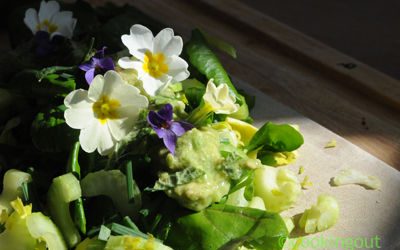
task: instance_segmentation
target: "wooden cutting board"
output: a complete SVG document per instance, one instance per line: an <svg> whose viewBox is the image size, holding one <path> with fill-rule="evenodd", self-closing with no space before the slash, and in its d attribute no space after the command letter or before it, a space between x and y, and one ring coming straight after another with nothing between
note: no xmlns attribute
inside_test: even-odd
<svg viewBox="0 0 400 250"><path fill-rule="evenodd" d="M246 83L240 85L248 91L256 95L257 101L253 114L256 126L260 126L267 121L282 123L298 124L306 141L299 151L299 157L296 162L287 167L297 173L300 166L304 166L305 172L298 177L301 181L307 174L313 183L312 188L304 191L294 208L287 211L282 215L293 216L299 214L316 202L318 195L327 194L334 196L338 201L340 208L340 215L338 223L332 228L322 233L313 234L304 238L299 250L306 249L343 249L350 244L358 244L362 241L367 240L369 244L356 249L368 249L366 246L371 246L370 241L378 237L380 249L400 249L400 192L400 172L341 137L313 121L274 100ZM357 185L349 185L337 187L333 187L329 184L332 177L338 174L340 170L345 168L351 168L356 169L365 174L377 176L382 182L382 190L369 190ZM337 147L327 149L323 147L332 139L337 140ZM333 240L343 242L338 245L329 245ZM378 245L373 243L376 247L370 249L378 249Z"/></svg>
<svg viewBox="0 0 400 250"><path fill-rule="evenodd" d="M351 243L358 244L365 239L375 241L374 248L389 249L400 249L400 172L395 168L400 169L400 82L389 77L298 32L235 1L208 1L170 1L155 0L131 2L133 5L155 19L167 24L186 39L190 38L190 31L196 27L227 41L236 47L239 57L235 60L223 54L220 55L224 65L243 89L257 96L256 106L253 113L257 125L270 121L299 124L306 141L299 151L300 155L297 161L288 167L297 173L299 166L304 166L305 172L300 178L307 174L315 185L309 190L305 190L295 207L284 214L292 216L298 214L315 202L319 194L330 194L337 198L341 211L340 219L334 227L322 233L308 236L299 249L346 249ZM342 168L354 168L366 174L379 176L383 184L380 191L368 190L358 185L350 185L339 187L331 187L329 182ZM343 245L323 247L318 241L321 237L326 240L331 239L343 241ZM337 140L337 148L324 149L325 144L332 139ZM350 69L340 63L353 63L358 67ZM314 241L314 247L309 243ZM368 244L364 248L372 246Z"/></svg>

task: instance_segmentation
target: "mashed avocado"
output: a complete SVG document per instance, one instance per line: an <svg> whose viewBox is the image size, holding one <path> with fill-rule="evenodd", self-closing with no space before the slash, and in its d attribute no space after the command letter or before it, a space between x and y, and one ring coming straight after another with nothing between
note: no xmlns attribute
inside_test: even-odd
<svg viewBox="0 0 400 250"><path fill-rule="evenodd" d="M176 199L181 205L193 210L199 211L210 205L211 203L220 201L222 197L228 193L230 186L229 178L226 173L222 170L220 166L224 160L220 152L220 139L217 131L209 128L207 129L193 129L187 132L177 140L175 155L169 154L167 158L168 173L174 173L189 168L193 168L198 169L204 172L202 176L182 185L178 185L173 188L166 190L166 194L172 198Z"/></svg>

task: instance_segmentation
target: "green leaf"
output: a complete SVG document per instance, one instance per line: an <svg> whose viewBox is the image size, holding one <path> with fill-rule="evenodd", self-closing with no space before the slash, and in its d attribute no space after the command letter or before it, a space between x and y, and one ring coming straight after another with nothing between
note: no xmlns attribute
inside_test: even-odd
<svg viewBox="0 0 400 250"><path fill-rule="evenodd" d="M212 46L226 53L232 57L236 59L237 57L236 49L230 44L223 40L217 37L211 35L202 30L201 31L201 32L207 42Z"/></svg>
<svg viewBox="0 0 400 250"><path fill-rule="evenodd" d="M38 149L44 152L55 152L68 151L78 139L79 134L79 130L75 130L69 127L65 122L64 117L64 112L65 108L63 105L57 107L38 114L32 124L31 132L33 143Z"/></svg>
<svg viewBox="0 0 400 250"><path fill-rule="evenodd" d="M75 89L76 85L75 81L74 76L68 74L62 73L55 73L51 69L60 67L54 67L46 68L40 71L34 70L26 70L22 71L14 76L7 86L11 89L13 93L19 94L31 98L42 98L51 99L57 97L63 97Z"/></svg>
<svg viewBox="0 0 400 250"><path fill-rule="evenodd" d="M231 81L227 73L219 60L212 50L209 47L204 37L199 30L193 30L191 39L185 46L185 51L188 57L190 64L202 74L206 76L208 80L213 79L216 86L223 84L227 84L229 88L232 95L236 98L236 102L240 105L240 112L232 114L232 117L243 120L248 118L249 114L245 99L242 95L240 95Z"/></svg>
<svg viewBox="0 0 400 250"><path fill-rule="evenodd" d="M154 191L165 190L173 188L179 185L182 185L191 182L196 179L204 175L205 173L203 170L192 167L188 167L180 171L176 172L172 174L166 173L162 173L160 177L157 181L154 186L155 187L150 190Z"/></svg>
<svg viewBox="0 0 400 250"><path fill-rule="evenodd" d="M271 213L257 209L240 207L218 204L196 213L179 218L172 227L168 237L166 243L175 249L198 250L209 249L235 249L243 245L250 246L255 249L266 250L275 250L282 249L284 240L287 238L288 234L285 224L279 214L275 213Z"/></svg>
<svg viewBox="0 0 400 250"><path fill-rule="evenodd" d="M247 148L249 152L262 147L266 150L274 152L289 152L295 150L301 146L304 142L303 135L302 137L301 133L291 126L287 124L275 124L268 122L262 126L252 138Z"/></svg>
<svg viewBox="0 0 400 250"><path fill-rule="evenodd" d="M214 53L209 47L206 41L203 36L199 30L193 30L191 39L185 46L185 50L189 58L189 62L201 73L203 74L209 79L213 78L214 82L217 86L224 83L228 85L231 91L237 99L239 101L243 101L243 97L239 94L234 86L225 70L217 57Z"/></svg>
<svg viewBox="0 0 400 250"><path fill-rule="evenodd" d="M188 101L189 105L193 108L194 108L200 105L201 101L206 89L205 85L196 79L187 79L182 82L183 91Z"/></svg>

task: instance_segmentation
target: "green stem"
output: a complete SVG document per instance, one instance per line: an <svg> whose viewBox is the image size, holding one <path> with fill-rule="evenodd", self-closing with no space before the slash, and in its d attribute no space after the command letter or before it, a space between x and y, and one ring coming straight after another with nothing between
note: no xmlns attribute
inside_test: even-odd
<svg viewBox="0 0 400 250"><path fill-rule="evenodd" d="M72 147L68 161L67 166L67 172L70 172L74 174L77 178L79 180L81 176L81 171L80 166L78 160L80 148L80 144L77 140ZM74 222L75 224L83 234L86 234L86 220L82 197L74 201L73 200L74 214Z"/></svg>
<svg viewBox="0 0 400 250"><path fill-rule="evenodd" d="M187 120L188 120L188 122L196 126L197 125L201 124L207 118L212 111L213 113L213 107L207 103L206 102L202 102L197 108L193 110Z"/></svg>

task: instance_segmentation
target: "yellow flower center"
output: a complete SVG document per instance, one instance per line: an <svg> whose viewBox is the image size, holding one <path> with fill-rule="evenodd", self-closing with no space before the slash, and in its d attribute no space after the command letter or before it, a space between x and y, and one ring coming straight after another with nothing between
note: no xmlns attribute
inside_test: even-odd
<svg viewBox="0 0 400 250"><path fill-rule="evenodd" d="M112 99L105 95L103 95L93 104L92 108L96 118L99 119L102 124L106 123L107 119L118 119L119 117L118 112L117 112L119 107L121 106L118 100Z"/></svg>
<svg viewBox="0 0 400 250"><path fill-rule="evenodd" d="M50 22L50 21L46 19L41 23L37 24L36 28L37 30L41 30L43 28L47 29L47 30L50 34L56 31L57 31L58 27L58 26Z"/></svg>
<svg viewBox="0 0 400 250"><path fill-rule="evenodd" d="M159 78L160 77L168 72L168 66L165 61L165 57L163 53L156 53L154 54L149 51L146 51L144 59L143 70L153 77L155 78Z"/></svg>

